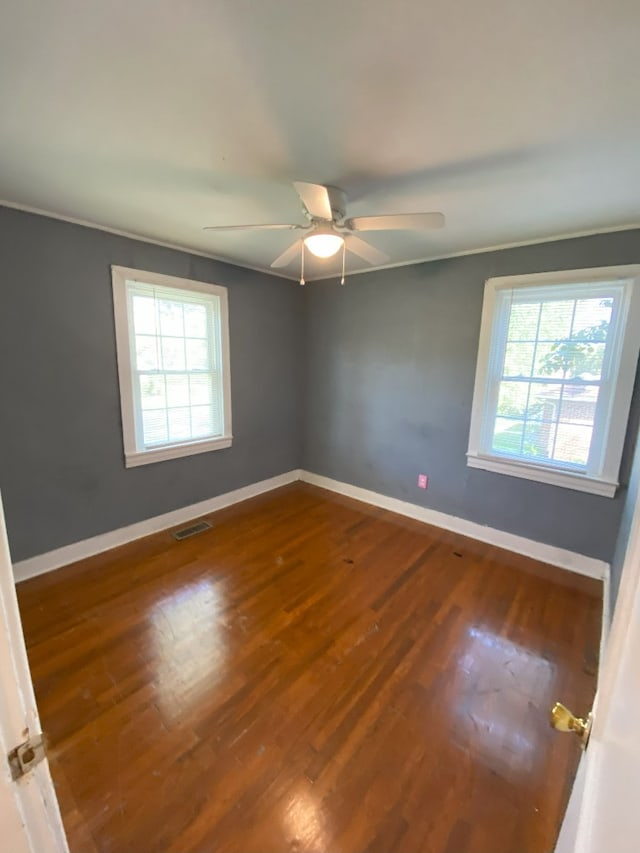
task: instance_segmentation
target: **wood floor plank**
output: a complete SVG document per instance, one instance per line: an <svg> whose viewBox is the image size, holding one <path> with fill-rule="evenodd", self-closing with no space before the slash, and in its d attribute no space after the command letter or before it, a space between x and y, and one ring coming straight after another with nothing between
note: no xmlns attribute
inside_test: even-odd
<svg viewBox="0 0 640 853"><path fill-rule="evenodd" d="M213 529L178 543L165 531L17 586L36 692L72 853L281 853L286 850L334 853L545 853L553 848L580 752L577 742L548 728L548 707L558 698L582 713L589 709L595 690L602 591L599 583L304 484L294 484L208 516Z"/></svg>

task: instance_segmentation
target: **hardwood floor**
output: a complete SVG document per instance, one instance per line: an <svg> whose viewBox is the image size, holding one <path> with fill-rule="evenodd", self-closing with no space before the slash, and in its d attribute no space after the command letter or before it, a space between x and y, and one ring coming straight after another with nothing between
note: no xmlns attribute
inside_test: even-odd
<svg viewBox="0 0 640 853"><path fill-rule="evenodd" d="M25 583L17 587L42 722L50 744L51 767L73 853L280 853L287 850L338 853L539 853L552 850L580 753L577 739L550 730L547 709L558 698L580 713L588 711L594 694L601 611L601 584L299 483L211 515L212 530L178 543L164 532Z"/></svg>

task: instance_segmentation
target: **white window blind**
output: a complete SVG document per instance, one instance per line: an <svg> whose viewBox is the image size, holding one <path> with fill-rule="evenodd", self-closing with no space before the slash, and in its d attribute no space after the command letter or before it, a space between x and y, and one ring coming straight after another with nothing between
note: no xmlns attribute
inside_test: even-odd
<svg viewBox="0 0 640 853"><path fill-rule="evenodd" d="M140 446L147 447L174 441L186 441L223 435L223 409L221 373L221 356L218 331L220 323L219 297L195 294L128 281L127 286L130 303L132 348L135 353L134 372L134 391L138 404L137 432Z"/></svg>
<svg viewBox="0 0 640 853"><path fill-rule="evenodd" d="M117 283L116 316L124 310L126 314L126 330L120 329L118 334L122 400L125 431L125 455L131 458L147 453L149 462L185 453L171 453L172 448L216 449L212 442L229 439L228 384L228 367L225 363L226 301L223 288L186 281L179 287L166 284L167 277L122 270L114 270L114 295ZM134 435L126 436L127 420ZM129 374L123 384L123 371Z"/></svg>
<svg viewBox="0 0 640 853"><path fill-rule="evenodd" d="M469 450L469 465L602 493L615 488L638 351L637 343L630 341L628 333L634 276L606 275L593 278L594 271L584 271L590 274L581 282L578 274L557 273L558 280L546 284L552 275L515 277L507 280L494 279L487 283L481 340ZM593 486L593 481L601 481L605 486ZM546 469L548 478L539 474Z"/></svg>

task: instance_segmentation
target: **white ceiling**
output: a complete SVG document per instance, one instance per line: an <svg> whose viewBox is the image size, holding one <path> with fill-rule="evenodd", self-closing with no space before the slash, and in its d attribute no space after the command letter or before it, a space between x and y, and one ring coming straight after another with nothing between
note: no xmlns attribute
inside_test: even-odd
<svg viewBox="0 0 640 853"><path fill-rule="evenodd" d="M266 270L295 237L289 232L213 234L201 231L203 225L260 222L304 222L292 180L337 184L349 195L349 215L441 210L448 220L445 230L421 233L374 233L366 237L398 263L559 236L627 227L640 222L640 77L638 57L640 3L633 0L368 0L100 0L15 0L3 4L0 38L0 200L131 233ZM337 274L339 257L316 263L307 278ZM351 255L350 270L367 266ZM283 271L296 278L298 262Z"/></svg>

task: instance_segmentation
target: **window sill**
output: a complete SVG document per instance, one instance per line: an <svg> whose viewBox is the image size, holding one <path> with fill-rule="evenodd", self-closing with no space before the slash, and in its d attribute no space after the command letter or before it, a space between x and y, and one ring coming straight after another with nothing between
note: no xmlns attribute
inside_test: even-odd
<svg viewBox="0 0 640 853"><path fill-rule="evenodd" d="M180 444L168 445L144 451L125 452L125 467L130 468L162 461L232 447L232 436L213 439L208 439L203 441Z"/></svg>
<svg viewBox="0 0 640 853"><path fill-rule="evenodd" d="M614 497L619 483L599 479L576 473L517 462L513 460L501 459L471 453L467 453L467 466L493 472L572 489L612 498Z"/></svg>

